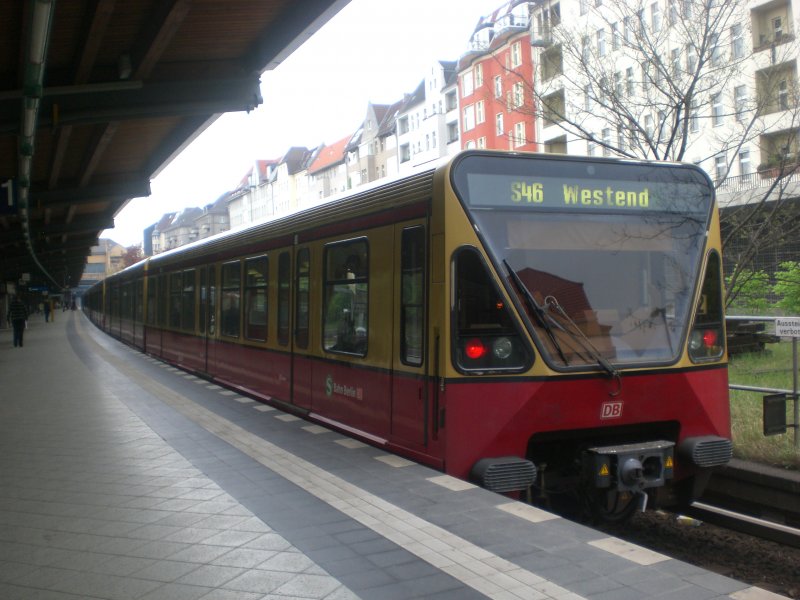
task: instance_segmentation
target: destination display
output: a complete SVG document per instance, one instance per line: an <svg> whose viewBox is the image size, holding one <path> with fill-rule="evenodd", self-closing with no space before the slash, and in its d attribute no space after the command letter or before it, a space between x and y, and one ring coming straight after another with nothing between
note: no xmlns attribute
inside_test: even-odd
<svg viewBox="0 0 800 600"><path fill-rule="evenodd" d="M466 177L467 187L466 200L471 207L522 208L534 209L541 208L575 211L615 211L622 210L693 213L704 214L708 212L711 197L709 187L693 180L685 181L634 181L541 176L523 177L516 175L477 173L468 173Z"/></svg>

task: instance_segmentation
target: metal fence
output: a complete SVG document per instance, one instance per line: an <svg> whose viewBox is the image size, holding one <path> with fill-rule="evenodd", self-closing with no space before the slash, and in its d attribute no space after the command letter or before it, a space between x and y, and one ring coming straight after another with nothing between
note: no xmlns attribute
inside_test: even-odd
<svg viewBox="0 0 800 600"><path fill-rule="evenodd" d="M792 378L793 382L791 390L752 386L729 383L729 389L765 394L764 403L765 434L768 434L769 425L772 424L774 433L784 432L789 427L794 429L794 444L796 449L800 449L800 397L798 393L798 339L800 335L790 335L792 342ZM772 323L777 334L778 330L779 321L800 321L799 318L751 316L727 316L726 322L763 322ZM786 415L786 399L791 399L793 403L793 422L789 424L785 423ZM782 412L783 430L780 432L780 418Z"/></svg>

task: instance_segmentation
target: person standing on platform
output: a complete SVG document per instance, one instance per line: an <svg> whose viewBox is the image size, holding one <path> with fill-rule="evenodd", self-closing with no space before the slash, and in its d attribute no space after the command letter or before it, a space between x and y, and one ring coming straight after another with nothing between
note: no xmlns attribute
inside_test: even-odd
<svg viewBox="0 0 800 600"><path fill-rule="evenodd" d="M28 312L24 304L18 296L14 296L9 306L7 318L12 324L13 330L13 339L14 347L23 347L23 336L28 316Z"/></svg>
<svg viewBox="0 0 800 600"><path fill-rule="evenodd" d="M50 301L48 300L47 299L44 303L44 311L45 321L46 323L50 321L51 307Z"/></svg>

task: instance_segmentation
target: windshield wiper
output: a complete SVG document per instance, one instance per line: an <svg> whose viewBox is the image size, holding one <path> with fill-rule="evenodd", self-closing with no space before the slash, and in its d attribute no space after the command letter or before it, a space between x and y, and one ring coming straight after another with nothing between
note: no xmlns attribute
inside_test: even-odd
<svg viewBox="0 0 800 600"><path fill-rule="evenodd" d="M569 361L566 357L564 352L553 331L550 323L552 319L538 303L516 272L504 258L503 264L508 272L526 303L530 311L536 318L548 336L552 344L558 353L565 365L569 365ZM559 323L552 321L560 330L565 331Z"/></svg>
<svg viewBox="0 0 800 600"><path fill-rule="evenodd" d="M609 361L605 359L577 325L569 316L554 296L550 295L545 298L545 308L554 310L558 314L571 326L572 330L562 329L571 335L596 362L599 366L607 372L611 378L617 382L617 390L610 393L613 396L618 395L621 390L621 376L619 372Z"/></svg>

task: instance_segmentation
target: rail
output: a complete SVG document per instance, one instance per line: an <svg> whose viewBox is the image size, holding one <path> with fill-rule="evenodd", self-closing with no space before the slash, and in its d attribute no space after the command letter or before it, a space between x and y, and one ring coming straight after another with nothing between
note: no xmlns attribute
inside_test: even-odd
<svg viewBox="0 0 800 600"><path fill-rule="evenodd" d="M794 429L794 447L800 450L800 396L798 392L798 338L800 338L800 318L752 316L727 316L726 321L734 322L738 321L747 322L771 322L775 324L775 332L778 337L791 337L793 362L792 372L793 384L791 390L752 386L729 383L729 389L748 392L768 394L764 399L764 427L765 435L784 433L788 427ZM790 425L786 423L786 401L790 397L793 402L793 421Z"/></svg>

